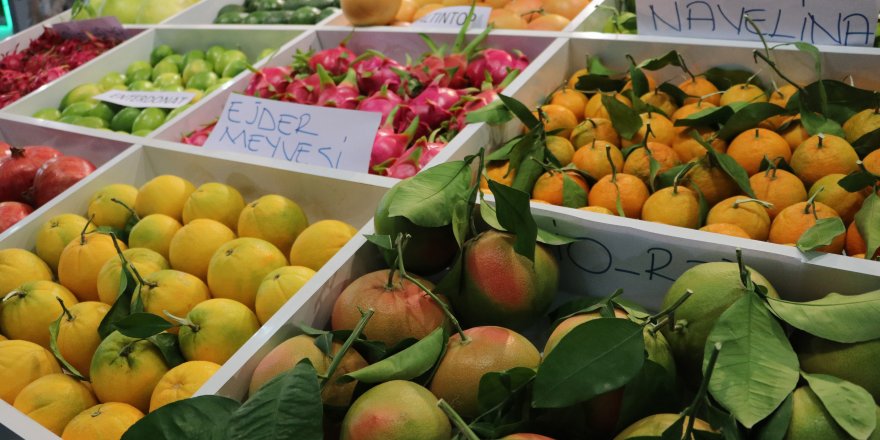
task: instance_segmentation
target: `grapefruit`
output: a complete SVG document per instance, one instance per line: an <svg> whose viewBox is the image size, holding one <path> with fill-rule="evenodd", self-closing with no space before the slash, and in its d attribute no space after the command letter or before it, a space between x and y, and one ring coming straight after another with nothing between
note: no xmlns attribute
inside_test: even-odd
<svg viewBox="0 0 880 440"><path fill-rule="evenodd" d="M438 399L430 391L419 385L408 381L394 380L376 386L359 397L347 412L342 423L341 440L352 440L418 439L423 440L447 440L451 438L451 426L447 417L437 405Z"/></svg>

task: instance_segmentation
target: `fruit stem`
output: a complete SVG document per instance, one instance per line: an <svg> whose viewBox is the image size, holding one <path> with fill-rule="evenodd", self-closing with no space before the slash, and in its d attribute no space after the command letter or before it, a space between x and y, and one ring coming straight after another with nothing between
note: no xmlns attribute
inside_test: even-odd
<svg viewBox="0 0 880 440"><path fill-rule="evenodd" d="M321 378L320 386L322 390L333 376L335 372L338 368L344 357L347 352L356 340L360 338L367 324L374 314L374 310L372 308L364 312L362 310L362 317L349 336L344 342L339 351L333 355L331 364L329 366L326 372ZM332 352L332 343L330 349Z"/></svg>
<svg viewBox="0 0 880 440"><path fill-rule="evenodd" d="M685 409L685 414L688 419L687 427L685 432L683 438L688 439L693 438L692 435L694 428L695 418L698 411L703 405L706 400L706 395L708 390L708 386L722 346L722 342L716 342L713 347L703 380L702 380L698 391L693 402L689 407Z"/></svg>
<svg viewBox="0 0 880 440"><path fill-rule="evenodd" d="M468 440L480 440L478 437L461 417L442 397L438 402L437 405L447 416L460 432L462 436Z"/></svg>
<svg viewBox="0 0 880 440"><path fill-rule="evenodd" d="M66 317L68 321L72 321L76 318L72 314L66 307L63 300L61 298L57 297L56 298L58 302L59 302L62 309L63 313Z"/></svg>
<svg viewBox="0 0 880 440"><path fill-rule="evenodd" d="M123 346L118 355L121 357L127 357L133 350L136 343L146 339L134 339L136 340L130 342L124 346Z"/></svg>
<svg viewBox="0 0 880 440"><path fill-rule="evenodd" d="M12 291L5 295L0 303L4 303L11 298L15 296L25 297L25 293L19 290L14 290Z"/></svg>
<svg viewBox="0 0 880 440"><path fill-rule="evenodd" d="M125 208L137 222L141 220L134 210L125 203L115 198L111 198L110 200L114 203L118 204Z"/></svg>
<svg viewBox="0 0 880 440"><path fill-rule="evenodd" d="M677 53L678 58L681 69L689 76L690 76L692 82L696 82L696 77L690 70L687 66L687 65L683 57L680 53Z"/></svg>
<svg viewBox="0 0 880 440"><path fill-rule="evenodd" d="M166 310L163 310L163 313L171 320L176 322L179 327L185 326L190 327L193 332L196 333L200 331L200 326L194 323L188 319L179 317L172 314Z"/></svg>
<svg viewBox="0 0 880 440"><path fill-rule="evenodd" d="M752 198L745 199L739 199L734 202L732 206L736 210L741 204L750 203L756 203L762 206L767 209L771 209L774 205L772 203Z"/></svg>
<svg viewBox="0 0 880 440"><path fill-rule="evenodd" d="M606 154L606 158L609 163L612 173L612 177L611 182L616 184L617 171L611 156L611 146L610 144L606 144L605 150Z"/></svg>
<svg viewBox="0 0 880 440"><path fill-rule="evenodd" d="M80 234L80 245L85 245L86 241L85 239L86 233L89 227L92 223L94 218L94 214L93 214L87 219L87 222L84 226Z"/></svg>
<svg viewBox="0 0 880 440"><path fill-rule="evenodd" d="M689 162L678 172L674 178L673 183L673 194L678 194L678 187L682 178L695 166L696 166L696 162Z"/></svg>
<svg viewBox="0 0 880 440"><path fill-rule="evenodd" d="M777 171L780 163L785 157L779 156L772 160L765 154L764 159L768 162L769 166L764 175L768 177L772 180L775 180L777 175Z"/></svg>
<svg viewBox="0 0 880 440"><path fill-rule="evenodd" d="M114 232L107 232L108 235L110 235L114 246L120 259L121 259L123 269L127 269L131 271L132 274L141 286L145 285L151 287L155 287L158 285L155 283L147 283L141 276L137 270L125 257L123 252L120 247L118 243L118 239Z"/></svg>
<svg viewBox="0 0 880 440"><path fill-rule="evenodd" d="M674 317L675 311L689 299L694 293L691 289L687 289L684 294L669 307L657 314L649 317L645 324L651 323L654 327L658 328L667 322L675 322Z"/></svg>
<svg viewBox="0 0 880 440"><path fill-rule="evenodd" d="M816 210L816 199L820 193L821 194L824 190L824 186L820 186L816 192L807 200L806 205L804 210L804 214L809 214L811 209L812 209L814 217L818 220L818 216Z"/></svg>

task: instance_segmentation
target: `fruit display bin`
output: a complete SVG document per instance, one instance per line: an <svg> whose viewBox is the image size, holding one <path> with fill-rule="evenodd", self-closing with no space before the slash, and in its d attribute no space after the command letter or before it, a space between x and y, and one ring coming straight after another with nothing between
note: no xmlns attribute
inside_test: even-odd
<svg viewBox="0 0 880 440"><path fill-rule="evenodd" d="M110 183L123 183L138 186L159 175L170 174L183 177L198 185L207 182L221 182L232 186L239 190L247 202L265 194L279 194L290 198L300 205L312 223L324 219L340 220L359 228L368 222L379 200L393 183L390 179L341 171L332 171L306 166L280 166L275 162L257 158L246 159L224 157L189 148L150 146L135 146L113 159L100 169L42 208L40 212L22 221L15 230L0 236L0 249L13 248L34 249L35 235L40 226L54 216L64 213L85 213L91 194ZM4 402L0 401L0 421L15 433L26 439L57 438ZM337 269L352 251L364 243L359 234L338 252L301 290L305 296L336 276ZM260 339L266 334L274 334L277 327L286 322L298 307L296 303L290 301L252 337ZM247 342L243 348L254 344Z"/></svg>
<svg viewBox="0 0 880 440"><path fill-rule="evenodd" d="M214 0L212 1L203 1L163 22L164 25L189 25L212 24L219 11L225 6L230 5L241 5L244 0ZM318 26L331 24L341 16L341 10L317 23ZM259 25L260 29L270 29L274 27L285 26L290 25Z"/></svg>
<svg viewBox="0 0 880 440"><path fill-rule="evenodd" d="M321 29L303 34L267 61L266 66L288 65L297 51L317 51L334 47L347 39L347 47L358 54L368 49L376 50L401 62L406 60L407 55L420 54L429 50L418 34L402 29L358 29L352 33L350 29ZM236 77L232 84L181 113L179 117L152 133L151 138L172 142L180 142L183 136L215 121L231 94L242 92L251 80L252 74ZM553 36L542 36L525 39L513 33L498 31L489 35L484 46L510 50L519 49L529 57L531 64L506 89L509 94L528 85L532 76L548 59L544 50L556 41ZM433 164L441 163L467 139L475 134L480 124L471 124L463 130L432 160ZM430 37L438 44L452 45L457 33L452 31L429 33ZM476 31L469 36L476 36Z"/></svg>
<svg viewBox="0 0 880 440"><path fill-rule="evenodd" d="M291 28L268 30L264 29L257 33L250 29L221 29L210 27L158 27L146 31L120 45L101 57L3 109L0 114L16 115L25 118L35 124L44 125L71 132L84 133L97 137L113 136L117 134L110 131L77 126L53 121L40 120L31 117L37 110L58 106L63 96L70 90L79 85L98 81L106 74L112 72L124 72L129 64L135 61L149 59L151 51L159 45L166 44L181 52L197 49L204 50L213 45L240 49L253 61L263 49L270 48L282 49L285 45L303 32L303 28ZM123 135L136 142L144 138ZM256 61L254 65L259 67L266 59ZM238 77L243 77L246 73L240 73Z"/></svg>
<svg viewBox="0 0 880 440"><path fill-rule="evenodd" d="M752 240L739 239L706 232L540 204L533 204L533 208L550 221L544 225L557 232L587 239L570 246L562 256L565 268L583 273L587 285L608 293L620 286L620 277L631 278L637 287L629 292L637 295L647 287L657 284L666 287L686 269L702 261L733 260L737 248L744 249L749 264L767 263L767 277L779 285L796 286L792 291L799 292L799 299L815 299L831 291L854 294L880 288L880 263L838 255L815 252L804 254L793 247ZM528 86L511 92L511 96L531 107L539 105L576 70L584 67L587 55L599 57L611 70L625 70L630 64L624 55L629 54L637 61L662 55L673 49L682 54L692 71L701 72L712 67L738 67L757 71L751 51L760 47L759 43L729 42L723 51L716 44L691 40L664 41L599 40L590 35L580 35L570 39L561 39L548 48L548 61L530 79ZM880 88L880 82L870 72L880 68L880 57L866 56L871 48L839 48L838 52L822 54L826 78L852 78L853 83L864 88ZM447 160L461 159L484 148L492 150L522 131L520 121L513 121L503 128L483 126L458 149L451 153ZM794 50L778 50L774 55L777 62L794 81L804 82L814 80L813 61L808 55ZM655 73L658 83L668 80L679 81L679 68L668 68ZM644 301L645 305L658 305L662 296ZM766 80L769 76L769 68L759 74ZM857 70L853 63L854 56L860 56Z"/></svg>

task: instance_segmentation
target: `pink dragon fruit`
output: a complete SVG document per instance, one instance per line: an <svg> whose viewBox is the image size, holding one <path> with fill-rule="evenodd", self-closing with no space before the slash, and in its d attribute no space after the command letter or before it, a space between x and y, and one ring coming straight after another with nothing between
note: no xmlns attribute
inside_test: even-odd
<svg viewBox="0 0 880 440"><path fill-rule="evenodd" d="M387 86L383 86L379 91L361 101L357 109L362 111L377 112L382 114L382 126L387 122L392 111L403 103L403 99L395 93L388 90Z"/></svg>
<svg viewBox="0 0 880 440"><path fill-rule="evenodd" d="M502 83L512 71L521 70L528 65L528 59L524 54L520 53L512 54L503 50L490 48L482 51L471 61L467 68L467 77L473 87L478 87L485 81L491 79L493 85L498 85Z"/></svg>
<svg viewBox="0 0 880 440"><path fill-rule="evenodd" d="M345 47L345 41L337 47L320 51L311 56L308 62L309 68L313 71L317 71L318 66L322 67L333 75L336 76L345 74L349 69L352 63L356 58L356 54Z"/></svg>
<svg viewBox="0 0 880 440"><path fill-rule="evenodd" d="M465 56L461 54L442 55L432 54L421 60L417 66L410 67L410 72L413 77L423 84L431 83L436 80L440 86L455 88L461 88L469 86L466 78L467 60Z"/></svg>
<svg viewBox="0 0 880 440"><path fill-rule="evenodd" d="M366 52L356 59L352 66L356 72L358 77L358 83L360 90L366 94L372 94L378 91L384 87L396 93L398 92L403 82L400 73L404 72L404 67L396 61L378 52L370 50Z"/></svg>
<svg viewBox="0 0 880 440"><path fill-rule="evenodd" d="M284 93L291 79L292 68L285 66L274 66L272 67L264 67L255 73L245 90L244 94L250 96L255 96L263 98L275 98Z"/></svg>
<svg viewBox="0 0 880 440"><path fill-rule="evenodd" d="M466 117L468 113L478 110L498 99L498 92L493 89L488 89L476 95L470 96L465 96L462 100L463 104L454 109L455 117L454 122L450 124L450 129L454 131L461 131L467 124Z"/></svg>
<svg viewBox="0 0 880 440"><path fill-rule="evenodd" d="M419 165L420 169L424 167L446 147L447 141L438 135L440 130L435 130L428 138L422 137L415 142L412 149L421 149L422 151L419 157Z"/></svg>
<svg viewBox="0 0 880 440"><path fill-rule="evenodd" d="M182 142L189 145L198 146L203 146L212 132L216 125L216 121L186 135L182 138Z"/></svg>
<svg viewBox="0 0 880 440"><path fill-rule="evenodd" d="M314 105L317 101L321 85L321 78L317 73L301 78L295 78L287 87L281 100L308 105Z"/></svg>
<svg viewBox="0 0 880 440"><path fill-rule="evenodd" d="M371 173L383 175L389 165L402 155L414 137L415 132L419 124L417 117L403 133L397 133L393 127L393 121L398 110L396 107L389 116L388 120L378 131L375 138L371 153L370 168Z"/></svg>
<svg viewBox="0 0 880 440"><path fill-rule="evenodd" d="M459 101L466 90L457 90L440 86L438 81L436 81L407 103L400 122L404 125L411 123L417 116L421 122L416 134L419 137L424 136L444 123L452 119L453 115L451 110Z"/></svg>
<svg viewBox="0 0 880 440"><path fill-rule="evenodd" d="M328 72L321 66L317 66L318 74L321 80L321 89L316 104L320 106L340 108L343 109L356 109L358 106L360 95L357 85L356 75L353 69L349 69L347 74L339 84L335 84Z"/></svg>
<svg viewBox="0 0 880 440"><path fill-rule="evenodd" d="M385 174L389 177L400 179L406 179L414 176L421 170L420 159L423 153L423 149L412 147L404 154L399 157L385 170Z"/></svg>

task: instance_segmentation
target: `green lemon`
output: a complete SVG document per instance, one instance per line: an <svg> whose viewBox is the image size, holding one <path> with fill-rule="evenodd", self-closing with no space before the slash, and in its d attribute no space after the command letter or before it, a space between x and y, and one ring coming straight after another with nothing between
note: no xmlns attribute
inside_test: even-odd
<svg viewBox="0 0 880 440"><path fill-rule="evenodd" d="M166 117L165 122L167 122L171 120L177 116L179 114L185 111L193 105L191 104L187 104L172 110Z"/></svg>
<svg viewBox="0 0 880 440"><path fill-rule="evenodd" d="M135 136L146 137L152 133L152 130L144 129L146 130L142 130L134 131L131 134Z"/></svg>
<svg viewBox="0 0 880 440"><path fill-rule="evenodd" d="M225 68L231 63L235 61L240 61L247 62L248 58L246 54L239 50L234 49L225 51L214 65L214 71L219 75L223 74Z"/></svg>
<svg viewBox="0 0 880 440"><path fill-rule="evenodd" d="M191 93L195 95L191 101L190 100L190 104L194 104L201 100L204 96L205 92L201 90L189 88L188 88L183 91L186 92Z"/></svg>
<svg viewBox="0 0 880 440"><path fill-rule="evenodd" d="M97 103L97 101L90 99L82 101L75 102L67 106L61 113L61 117L70 116L86 116L87 113L94 108Z"/></svg>
<svg viewBox="0 0 880 440"><path fill-rule="evenodd" d="M114 110L112 109L110 105L104 102L97 102L93 107L84 114L84 116L91 116L98 117L104 120L109 123L115 114Z"/></svg>
<svg viewBox="0 0 880 440"><path fill-rule="evenodd" d="M154 48L150 55L150 63L154 66L168 56L175 53L173 49L167 44L163 44Z"/></svg>
<svg viewBox="0 0 880 440"><path fill-rule="evenodd" d="M181 85L168 85L166 86L158 87L159 92L160 91L167 92L180 92L184 91L184 87Z"/></svg>
<svg viewBox="0 0 880 440"><path fill-rule="evenodd" d="M79 125L78 123L81 118L84 118L81 116L73 115L69 115L67 116L63 116L59 118L58 122L74 125Z"/></svg>
<svg viewBox="0 0 880 440"><path fill-rule="evenodd" d="M74 124L75 125L81 126L89 128L102 129L108 128L108 122L105 120L98 117L92 116L83 116L78 119Z"/></svg>
<svg viewBox="0 0 880 440"><path fill-rule="evenodd" d="M221 56L226 52L225 48L221 46L217 45L210 47L206 53L205 59L213 65L217 64Z"/></svg>
<svg viewBox="0 0 880 440"><path fill-rule="evenodd" d="M114 116L110 122L110 128L115 131L131 132L134 121L141 112L141 109L130 107L128 107L121 110Z"/></svg>
<svg viewBox="0 0 880 440"><path fill-rule="evenodd" d="M166 116L166 110L159 108L145 108L134 120L132 127L133 132L137 132L143 130L153 131L164 123Z"/></svg>
<svg viewBox="0 0 880 440"><path fill-rule="evenodd" d="M156 89L155 84L148 80L139 80L134 82L129 85L129 91L155 91Z"/></svg>
<svg viewBox="0 0 880 440"><path fill-rule="evenodd" d="M141 61L136 61L129 64L126 70L125 74L128 79L129 77L129 82L131 81L131 77L133 73L137 71L146 69L152 71L152 65L147 61L139 60Z"/></svg>
<svg viewBox="0 0 880 440"><path fill-rule="evenodd" d="M184 59L183 55L177 54L173 54L164 58L162 61L165 61L172 62L177 65L179 70L182 70L185 65Z"/></svg>
<svg viewBox="0 0 880 440"><path fill-rule="evenodd" d="M257 58L259 60L267 57L273 55L276 51L276 49L270 48L264 48L260 53Z"/></svg>
<svg viewBox="0 0 880 440"><path fill-rule="evenodd" d="M119 85L126 85L126 79L125 75L119 72L110 72L103 77L99 82L100 87L105 90L110 90Z"/></svg>
<svg viewBox="0 0 880 440"><path fill-rule="evenodd" d="M177 73L168 72L162 74L155 78L153 82L155 86L160 88L170 86L178 86L182 85L182 79L181 75Z"/></svg>
<svg viewBox="0 0 880 440"><path fill-rule="evenodd" d="M205 59L206 55L204 51L200 50L192 50L187 52L183 59L183 64L184 66L188 64L193 60L198 59Z"/></svg>
<svg viewBox="0 0 880 440"><path fill-rule="evenodd" d="M213 72L213 65L211 62L204 60L196 59L187 64L182 73L184 83L188 83L191 77L198 73L205 72Z"/></svg>
<svg viewBox="0 0 880 440"><path fill-rule="evenodd" d="M63 98L60 104L60 108L59 109L63 111L65 108L71 104L89 99L103 92L99 85L91 83L87 83L76 87L68 92Z"/></svg>
<svg viewBox="0 0 880 440"><path fill-rule="evenodd" d="M34 113L32 117L39 119L53 121L58 121L61 117L61 112L56 108L43 108Z"/></svg>
<svg viewBox="0 0 880 440"><path fill-rule="evenodd" d="M236 76L247 69L249 65L246 60L235 60L228 63L220 75L223 77L227 77L231 78Z"/></svg>
<svg viewBox="0 0 880 440"><path fill-rule="evenodd" d="M173 73L177 74L180 72L177 64L172 61L160 61L152 70L151 80L155 82L157 78L163 74L168 73Z"/></svg>
<svg viewBox="0 0 880 440"><path fill-rule="evenodd" d="M201 90L205 90L217 82L219 78L218 78L217 74L211 71L205 71L194 74L190 78L186 84L186 88L193 88Z"/></svg>
<svg viewBox="0 0 880 440"><path fill-rule="evenodd" d="M126 75L127 80L130 84L139 81L147 81L151 80L152 76L152 69L151 68L147 69L142 69L133 71L130 75Z"/></svg>

